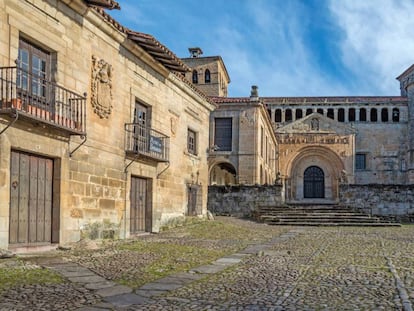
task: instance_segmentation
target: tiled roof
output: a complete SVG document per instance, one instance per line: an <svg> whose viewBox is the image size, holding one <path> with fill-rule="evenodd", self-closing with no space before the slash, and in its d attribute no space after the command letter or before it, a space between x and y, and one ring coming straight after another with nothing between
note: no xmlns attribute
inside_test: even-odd
<svg viewBox="0 0 414 311"><path fill-rule="evenodd" d="M247 103L251 101L250 98L251 97L210 97L214 102L218 104L223 103Z"/></svg>
<svg viewBox="0 0 414 311"><path fill-rule="evenodd" d="M143 49L166 68L171 71L180 72L185 72L190 71L190 68L186 65L172 52L168 48L162 44L152 36L148 34L133 31L125 27L118 22L112 17L101 7L94 6L94 8L102 17L106 21L111 24L117 29L121 32L126 34L128 38L135 42L139 46ZM110 0L102 0L99 2L112 1Z"/></svg>
<svg viewBox="0 0 414 311"><path fill-rule="evenodd" d="M98 7L109 9L120 9L120 4L113 0L84 0L88 5Z"/></svg>
<svg viewBox="0 0 414 311"><path fill-rule="evenodd" d="M127 31L128 38L132 40L142 48L155 59L161 63L167 68L171 70L171 71L184 72L190 71L190 68L186 65L171 51L152 36L148 34L138 32L130 30Z"/></svg>

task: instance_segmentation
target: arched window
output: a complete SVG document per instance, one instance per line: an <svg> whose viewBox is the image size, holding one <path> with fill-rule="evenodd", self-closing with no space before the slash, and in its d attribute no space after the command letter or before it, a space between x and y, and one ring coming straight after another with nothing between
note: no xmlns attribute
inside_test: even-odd
<svg viewBox="0 0 414 311"><path fill-rule="evenodd" d="M192 76L192 80L193 84L197 84L198 82L198 75L197 70L193 70Z"/></svg>
<svg viewBox="0 0 414 311"><path fill-rule="evenodd" d="M381 121L384 122L388 122L388 109L386 108L382 108L381 113Z"/></svg>
<svg viewBox="0 0 414 311"><path fill-rule="evenodd" d="M306 110L306 115L309 115L313 113L313 109L309 108L307 109Z"/></svg>
<svg viewBox="0 0 414 311"><path fill-rule="evenodd" d="M211 70L207 69L205 71L205 83L209 83L211 82L211 78L210 71Z"/></svg>
<svg viewBox="0 0 414 311"><path fill-rule="evenodd" d="M302 118L303 114L302 109L296 109L295 111L295 115L296 119L298 119Z"/></svg>
<svg viewBox="0 0 414 311"><path fill-rule="evenodd" d="M345 112L344 108L339 108L338 111L338 121L340 122L344 122L345 120Z"/></svg>
<svg viewBox="0 0 414 311"><path fill-rule="evenodd" d="M327 117L333 119L334 119L334 109L330 108L328 108L327 113Z"/></svg>
<svg viewBox="0 0 414 311"><path fill-rule="evenodd" d="M364 108L360 108L359 113L359 121L363 121L363 122L367 121L367 116L366 109Z"/></svg>
<svg viewBox="0 0 414 311"><path fill-rule="evenodd" d="M323 115L323 109L322 108L318 108L317 110L317 114L318 112L319 114Z"/></svg>
<svg viewBox="0 0 414 311"><path fill-rule="evenodd" d="M371 108L370 115L370 121L372 122L376 122L378 121L377 110L376 108Z"/></svg>
<svg viewBox="0 0 414 311"><path fill-rule="evenodd" d="M285 121L292 121L292 110L290 109L286 109L285 112Z"/></svg>
<svg viewBox="0 0 414 311"><path fill-rule="evenodd" d="M348 121L350 122L354 122L356 119L355 108L350 108L348 111Z"/></svg>
<svg viewBox="0 0 414 311"><path fill-rule="evenodd" d="M282 113L281 109L276 109L275 112L275 122L281 122L282 120Z"/></svg>
<svg viewBox="0 0 414 311"><path fill-rule="evenodd" d="M392 113L392 121L395 122L399 122L399 109L397 108L393 108Z"/></svg>

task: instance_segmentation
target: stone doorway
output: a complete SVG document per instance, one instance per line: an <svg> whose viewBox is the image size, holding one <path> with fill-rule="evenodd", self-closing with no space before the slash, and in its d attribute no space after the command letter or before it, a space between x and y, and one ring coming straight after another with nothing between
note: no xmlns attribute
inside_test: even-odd
<svg viewBox="0 0 414 311"><path fill-rule="evenodd" d="M325 198L325 185L324 178L325 180L325 175L323 171L320 167L316 166L310 166L305 170L304 175L304 198Z"/></svg>

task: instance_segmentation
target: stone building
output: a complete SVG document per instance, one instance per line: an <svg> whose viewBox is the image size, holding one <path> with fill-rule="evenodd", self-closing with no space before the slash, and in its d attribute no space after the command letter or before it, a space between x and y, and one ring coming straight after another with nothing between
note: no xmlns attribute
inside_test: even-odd
<svg viewBox="0 0 414 311"><path fill-rule="evenodd" d="M226 97L224 92L208 93L218 106L210 119L210 143L214 147L214 142L218 134L214 132L217 117L231 117L236 121L236 137L233 141L234 153L218 154L215 149L210 148L209 160L210 170L210 184L218 184L215 176L217 163L221 171L226 170L236 177L227 180L223 183L246 184L260 184L277 182L283 185L283 201L290 203L310 203L314 202L333 203L341 201L351 204L351 200L345 198L347 194L343 185L363 186L374 191L364 190L368 197L378 197L378 187L370 189L368 185L413 185L414 153L414 64L397 78L401 84L401 96L325 97L261 97L257 94L254 102L261 105L267 112L269 123L251 119L256 128L263 127L269 138L275 136L275 141L270 150L269 159L276 159L275 169L263 174L268 178L258 178L258 163L249 162L242 149L248 146L252 148L247 153L259 157L262 153L259 135L254 131L245 129L238 125L247 108L253 104L250 97L236 98ZM182 60L196 72L201 71L207 60L198 53L190 61ZM414 214L414 206L401 202L405 213L408 207ZM358 201L361 206L365 203Z"/></svg>
<svg viewBox="0 0 414 311"><path fill-rule="evenodd" d="M206 213L208 175L207 150L209 145L208 128L210 113L216 105L182 76L190 69L166 47L152 36L125 28L107 14L106 9L119 9L119 5L113 0L65 0L57 1L35 0L28 1L0 0L0 248L22 248L78 241L82 234L98 230L99 235L126 237L144 231L156 231L172 218L188 215L201 215Z"/></svg>

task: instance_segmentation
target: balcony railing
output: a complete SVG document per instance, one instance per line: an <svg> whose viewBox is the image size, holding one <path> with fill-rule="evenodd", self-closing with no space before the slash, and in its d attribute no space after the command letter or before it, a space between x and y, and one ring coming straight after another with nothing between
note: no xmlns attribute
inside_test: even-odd
<svg viewBox="0 0 414 311"><path fill-rule="evenodd" d="M47 80L43 77L37 76L17 67L0 67L0 113L8 113L13 110L17 112L26 119L33 120L51 125L68 131L74 134L85 134L85 120L86 98Z"/></svg>
<svg viewBox="0 0 414 311"><path fill-rule="evenodd" d="M126 136L126 152L137 156L157 161L158 162L169 162L169 137L155 130L137 123L129 123L125 124Z"/></svg>

